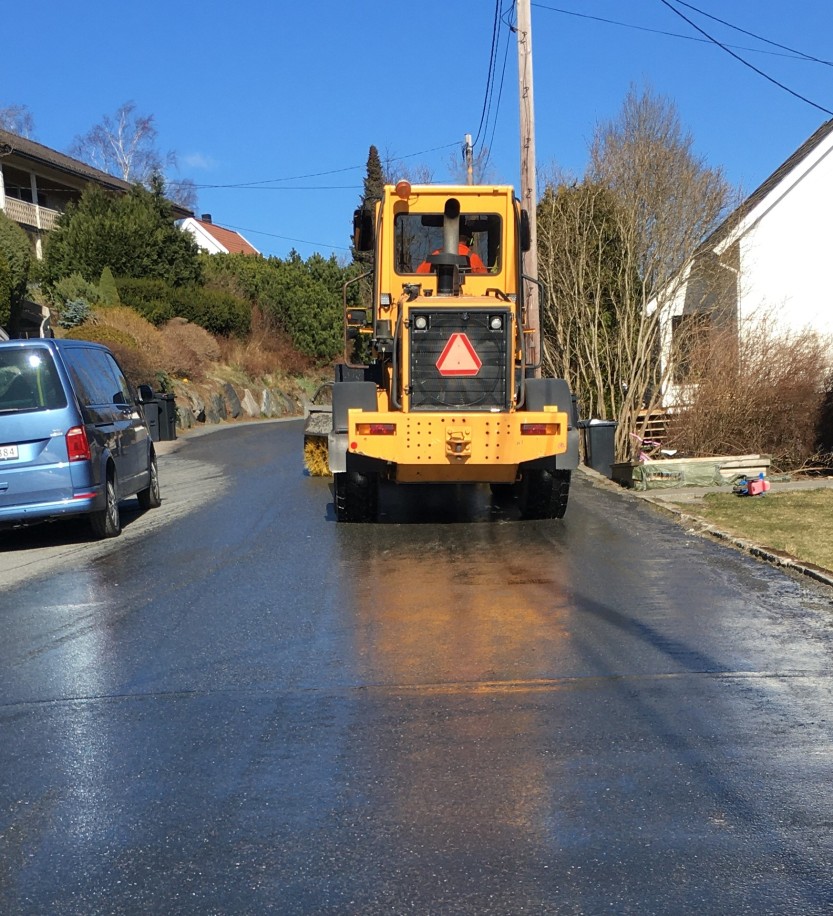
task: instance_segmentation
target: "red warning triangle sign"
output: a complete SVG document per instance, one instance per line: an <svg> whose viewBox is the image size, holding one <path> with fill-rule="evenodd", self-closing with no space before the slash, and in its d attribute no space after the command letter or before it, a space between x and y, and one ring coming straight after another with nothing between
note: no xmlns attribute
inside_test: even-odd
<svg viewBox="0 0 833 916"><path fill-rule="evenodd" d="M457 332L450 336L445 347L436 363L436 367L442 376L476 376L481 367L482 363L469 339L465 333Z"/></svg>

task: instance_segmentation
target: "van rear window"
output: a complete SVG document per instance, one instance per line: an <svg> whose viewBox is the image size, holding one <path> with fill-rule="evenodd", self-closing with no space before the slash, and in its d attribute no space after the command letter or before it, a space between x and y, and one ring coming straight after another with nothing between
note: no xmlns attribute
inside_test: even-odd
<svg viewBox="0 0 833 916"><path fill-rule="evenodd" d="M0 348L0 414L26 411L63 408L67 406L67 400L51 353L42 347Z"/></svg>

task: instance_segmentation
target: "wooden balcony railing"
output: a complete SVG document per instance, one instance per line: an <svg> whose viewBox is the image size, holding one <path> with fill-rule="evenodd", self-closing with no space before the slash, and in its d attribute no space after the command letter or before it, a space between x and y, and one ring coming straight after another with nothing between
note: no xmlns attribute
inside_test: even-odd
<svg viewBox="0 0 833 916"><path fill-rule="evenodd" d="M8 217L18 223L39 229L49 231L55 228L60 212L14 198L6 197L3 209Z"/></svg>

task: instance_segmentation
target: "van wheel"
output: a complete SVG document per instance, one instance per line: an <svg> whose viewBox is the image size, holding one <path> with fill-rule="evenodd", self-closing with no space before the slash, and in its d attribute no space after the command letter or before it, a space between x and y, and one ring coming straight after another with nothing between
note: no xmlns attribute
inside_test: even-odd
<svg viewBox="0 0 833 916"><path fill-rule="evenodd" d="M90 522L94 535L101 539L117 537L121 532L120 514L115 482L113 476L108 476L106 487L106 504L105 509L90 514Z"/></svg>
<svg viewBox="0 0 833 916"><path fill-rule="evenodd" d="M150 479L149 486L145 489L138 492L137 497L141 510L149 510L161 506L161 497L158 473L157 461L155 456L152 456L150 466Z"/></svg>

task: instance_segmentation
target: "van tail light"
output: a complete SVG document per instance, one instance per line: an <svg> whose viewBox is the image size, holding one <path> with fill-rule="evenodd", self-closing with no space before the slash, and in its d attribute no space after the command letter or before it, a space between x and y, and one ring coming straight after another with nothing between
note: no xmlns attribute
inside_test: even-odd
<svg viewBox="0 0 833 916"><path fill-rule="evenodd" d="M68 458L70 462L76 461L91 460L91 454L86 429L82 426L77 426L70 429L66 434L66 442Z"/></svg>

